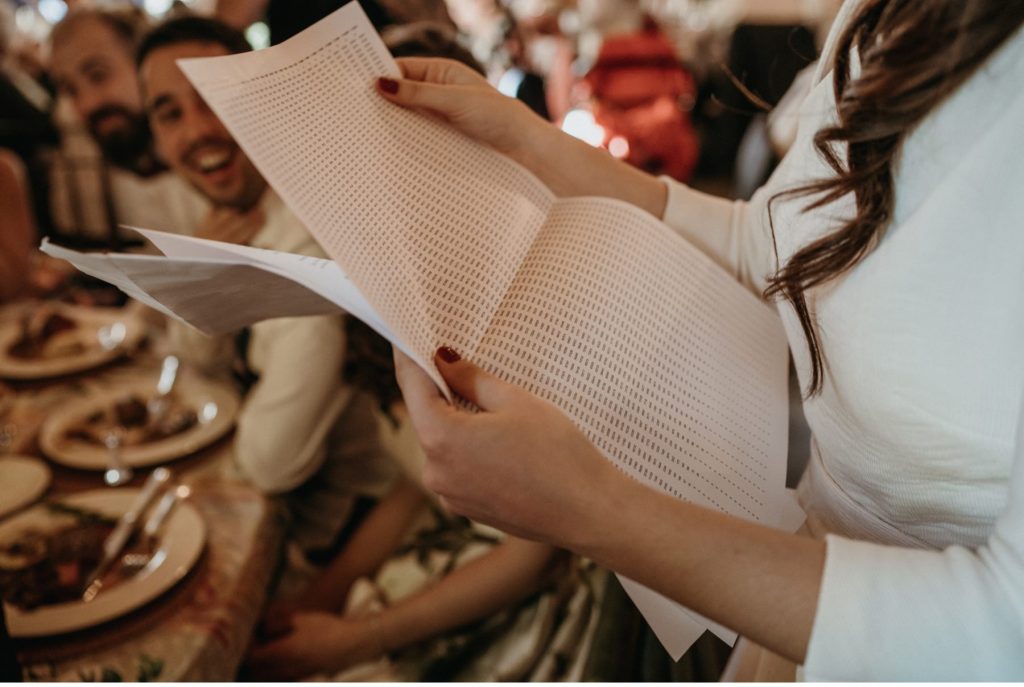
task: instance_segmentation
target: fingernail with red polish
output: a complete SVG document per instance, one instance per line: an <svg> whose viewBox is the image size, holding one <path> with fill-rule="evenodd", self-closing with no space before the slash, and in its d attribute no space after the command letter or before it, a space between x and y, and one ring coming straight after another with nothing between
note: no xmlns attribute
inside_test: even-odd
<svg viewBox="0 0 1024 687"><path fill-rule="evenodd" d="M436 354L446 363L454 363L459 361L461 357L457 351L447 346L438 347Z"/></svg>
<svg viewBox="0 0 1024 687"><path fill-rule="evenodd" d="M378 87L381 91L392 95L398 93L399 85L396 80L382 77L378 79Z"/></svg>

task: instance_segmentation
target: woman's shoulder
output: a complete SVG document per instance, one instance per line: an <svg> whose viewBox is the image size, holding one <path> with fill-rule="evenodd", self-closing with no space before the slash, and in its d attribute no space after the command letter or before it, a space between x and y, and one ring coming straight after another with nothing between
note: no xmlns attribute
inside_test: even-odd
<svg viewBox="0 0 1024 687"><path fill-rule="evenodd" d="M909 134L903 144L895 171L897 202L894 218L897 224L930 198L938 200L935 191L943 181L958 176L963 177L958 185L978 186L990 183L1006 187L1016 178L1024 184L1024 167L1020 163L1020 152L1024 147L1024 129L1019 125L1024 119L1024 91L1019 86L1024 83L1024 28L1012 35L959 89L952 93ZM1004 194L1003 202L1021 202L1020 194ZM958 200L945 197L944 203Z"/></svg>

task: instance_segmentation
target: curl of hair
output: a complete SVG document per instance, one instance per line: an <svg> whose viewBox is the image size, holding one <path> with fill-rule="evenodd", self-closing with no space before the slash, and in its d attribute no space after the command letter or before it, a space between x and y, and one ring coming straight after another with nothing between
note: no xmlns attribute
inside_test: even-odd
<svg viewBox="0 0 1024 687"><path fill-rule="evenodd" d="M813 196L803 212L826 206L852 193L855 199L856 214L831 232L800 249L770 278L764 297L782 296L794 306L806 339L812 363L812 377L806 393L810 397L821 391L825 366L818 328L805 298L806 291L839 277L860 262L881 239L892 217L894 204L893 167L903 139L932 111L975 72L994 51L1024 23L1024 3L1020 0L866 0L838 39L834 62L833 88L838 114L837 124L820 129L813 138L815 148L835 174L777 194L769 201L769 209L781 198ZM852 79L851 64L853 49L860 60L860 73Z"/></svg>

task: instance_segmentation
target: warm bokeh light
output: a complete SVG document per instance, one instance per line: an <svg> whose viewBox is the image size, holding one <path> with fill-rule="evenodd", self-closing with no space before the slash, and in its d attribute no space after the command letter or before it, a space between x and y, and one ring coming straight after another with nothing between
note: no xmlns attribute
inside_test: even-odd
<svg viewBox="0 0 1024 687"><path fill-rule="evenodd" d="M599 147L604 143L605 129L597 124L591 112L583 109L573 109L565 116L562 126L562 130L574 137L582 140L592 146Z"/></svg>
<svg viewBox="0 0 1024 687"><path fill-rule="evenodd" d="M609 141L608 148L611 155L619 159L624 159L629 155L630 149L628 141L624 138L620 136L615 136Z"/></svg>

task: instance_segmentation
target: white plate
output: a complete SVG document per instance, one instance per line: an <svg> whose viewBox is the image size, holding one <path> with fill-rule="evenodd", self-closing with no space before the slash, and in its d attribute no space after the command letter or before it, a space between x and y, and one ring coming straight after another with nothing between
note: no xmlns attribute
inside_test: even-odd
<svg viewBox="0 0 1024 687"><path fill-rule="evenodd" d="M62 304L48 304L40 307L52 308L56 313L73 320L78 324L78 328L62 335L77 338L85 347L83 351L75 354L47 359L22 359L10 355L9 350L22 333L20 319L9 319L0 323L0 377L12 379L42 379L71 374L95 368L117 359L135 348L143 338L144 329L139 318L120 309L102 308L91 308ZM104 348L100 342L100 330L105 327L123 327L123 330L114 330L121 335L119 344Z"/></svg>
<svg viewBox="0 0 1024 687"><path fill-rule="evenodd" d="M36 458L10 455L12 456L0 456L0 519L36 501L48 488L51 478L51 472L44 462Z"/></svg>
<svg viewBox="0 0 1024 687"><path fill-rule="evenodd" d="M196 412L199 422L187 430L164 439L134 446L125 446L120 454L127 465L138 467L156 465L191 454L215 441L229 431L233 425L239 406L239 396L231 387L192 376L184 376L177 381L173 392L180 402L188 405ZM65 438L67 429L88 417L96 411L112 407L116 402L132 394L147 400L155 391L155 377L123 384L64 405L47 418L40 430L39 443L43 451L56 462L75 468L89 470L105 470L108 466L109 453L105 447Z"/></svg>
<svg viewBox="0 0 1024 687"><path fill-rule="evenodd" d="M13 637L37 637L60 634L92 626L119 617L153 600L182 580L197 562L205 544L206 532L204 521L194 506L187 501L180 501L164 524L160 547L150 564L134 576L102 591L90 602L76 601L39 607L30 611L24 611L5 603L3 608L9 633ZM80 493L61 499L66 504L99 512L117 518L129 509L139 490L122 488L117 490L105 489ZM17 537L24 528L51 525L68 516L56 515L41 504L0 524L0 542Z"/></svg>

